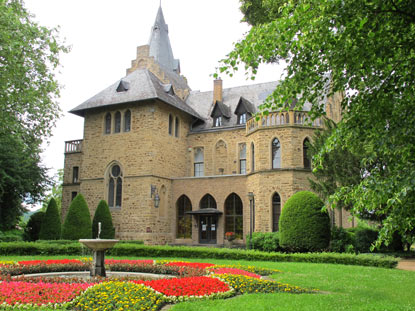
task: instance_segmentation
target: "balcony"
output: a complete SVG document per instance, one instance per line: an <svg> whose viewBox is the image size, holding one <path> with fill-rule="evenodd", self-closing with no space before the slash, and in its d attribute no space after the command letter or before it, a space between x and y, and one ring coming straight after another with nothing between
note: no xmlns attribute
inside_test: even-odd
<svg viewBox="0 0 415 311"><path fill-rule="evenodd" d="M65 144L65 154L78 153L82 152L82 146L83 140L74 140L70 141L66 141Z"/></svg>
<svg viewBox="0 0 415 311"><path fill-rule="evenodd" d="M263 116L257 121L255 117L248 120L246 125L246 129L247 135L258 129L263 128L282 126L293 125L297 125L317 127L322 127L322 123L320 117L312 121L307 112L301 111L286 111L282 112L270 112L268 116Z"/></svg>

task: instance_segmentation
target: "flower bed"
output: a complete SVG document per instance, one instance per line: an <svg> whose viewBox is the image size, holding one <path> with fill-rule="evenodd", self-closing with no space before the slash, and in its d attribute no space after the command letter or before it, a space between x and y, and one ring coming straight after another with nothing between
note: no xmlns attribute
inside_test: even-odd
<svg viewBox="0 0 415 311"><path fill-rule="evenodd" d="M89 269L90 259L80 260L62 260L7 262L2 262L0 266L0 276L3 281L0 284L0 309L13 310L27 309L31 310L50 309L93 310L151 310L159 310L163 304L188 300L218 298L227 298L236 294L284 292L297 293L309 293L313 291L290 285L261 279L260 274L267 275L279 272L278 270L260 269L252 266L248 267L239 265L216 265L208 263L199 263L144 260L106 260L107 268L113 271L126 271L169 274L176 275L180 278L152 280L137 280L130 276L114 280L99 278L82 280L75 277L67 278L59 277L45 278L25 277L19 275L29 273L67 271L73 270L80 271Z"/></svg>

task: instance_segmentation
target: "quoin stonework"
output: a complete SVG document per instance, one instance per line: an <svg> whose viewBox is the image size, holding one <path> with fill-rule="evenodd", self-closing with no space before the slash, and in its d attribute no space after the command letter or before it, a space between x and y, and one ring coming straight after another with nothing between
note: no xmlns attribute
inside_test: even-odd
<svg viewBox="0 0 415 311"><path fill-rule="evenodd" d="M213 80L213 90L208 92L192 91L180 71L180 61L173 57L166 24L160 6L148 44L137 48L137 56L123 78L75 108L70 112L84 118L84 139L65 142L65 154L62 217L66 216L71 200L79 193L83 194L93 215L100 200L105 199L109 204L118 239L144 240L147 244L224 244L225 232L235 232L237 242L241 243L250 230L264 232L278 231L278 220L285 201L296 192L310 189L308 180L311 176L311 163L307 156L307 141L312 139L313 132L322 128L322 123L318 118L310 124L307 112L310 107L305 106L303 111L290 111L273 112L257 121L254 116L259 107L279 82L272 82L224 89L221 79ZM337 122L341 117L340 98L334 97L323 102L328 116ZM336 225L350 226L347 213L336 211Z"/></svg>

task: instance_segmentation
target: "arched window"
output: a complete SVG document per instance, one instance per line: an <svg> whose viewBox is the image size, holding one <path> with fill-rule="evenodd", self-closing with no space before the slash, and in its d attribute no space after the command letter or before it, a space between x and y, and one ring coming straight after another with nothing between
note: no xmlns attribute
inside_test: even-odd
<svg viewBox="0 0 415 311"><path fill-rule="evenodd" d="M110 134L111 132L111 114L109 113L107 113L105 119L105 134Z"/></svg>
<svg viewBox="0 0 415 311"><path fill-rule="evenodd" d="M131 129L131 112L132 111L128 110L124 113L124 130L125 132L129 132Z"/></svg>
<svg viewBox="0 0 415 311"><path fill-rule="evenodd" d="M255 154L254 143L251 143L251 172L254 172L255 170Z"/></svg>
<svg viewBox="0 0 415 311"><path fill-rule="evenodd" d="M279 231L279 220L281 212L281 201L280 197L278 193L275 193L272 198L272 231L275 232Z"/></svg>
<svg viewBox="0 0 415 311"><path fill-rule="evenodd" d="M113 164L109 170L108 183L108 203L109 207L115 207L119 208L121 207L122 199L122 191L123 175L120 166L116 164Z"/></svg>
<svg viewBox="0 0 415 311"><path fill-rule="evenodd" d="M175 137L179 137L179 119L177 116L175 119Z"/></svg>
<svg viewBox="0 0 415 311"><path fill-rule="evenodd" d="M303 142L303 162L304 168L309 169L311 168L311 161L310 157L308 153L309 153L309 141L307 137Z"/></svg>
<svg viewBox="0 0 415 311"><path fill-rule="evenodd" d="M236 237L236 238L243 239L243 206L242 202L240 198L237 194L233 193L228 196L225 202L225 232L234 232Z"/></svg>
<svg viewBox="0 0 415 311"><path fill-rule="evenodd" d="M118 110L115 114L115 122L114 133L120 133L121 129L121 114Z"/></svg>
<svg viewBox="0 0 415 311"><path fill-rule="evenodd" d="M184 195L182 195L178 200L176 205L177 207L177 227L176 238L191 238L192 236L192 218L190 214L186 214L186 212L193 210L192 209L191 203L188 197Z"/></svg>
<svg viewBox="0 0 415 311"><path fill-rule="evenodd" d="M210 194L207 194L201 199L200 204L200 209L204 209L209 208L217 209L216 201L215 200Z"/></svg>
<svg viewBox="0 0 415 311"><path fill-rule="evenodd" d="M171 114L169 114L169 118L168 131L169 135L172 135L173 127L173 118Z"/></svg>
<svg viewBox="0 0 415 311"><path fill-rule="evenodd" d="M194 176L197 177L204 176L204 155L203 148L197 148L195 149L194 160Z"/></svg>
<svg viewBox="0 0 415 311"><path fill-rule="evenodd" d="M272 167L273 169L282 167L281 166L281 152L280 143L278 139L276 137L272 142Z"/></svg>

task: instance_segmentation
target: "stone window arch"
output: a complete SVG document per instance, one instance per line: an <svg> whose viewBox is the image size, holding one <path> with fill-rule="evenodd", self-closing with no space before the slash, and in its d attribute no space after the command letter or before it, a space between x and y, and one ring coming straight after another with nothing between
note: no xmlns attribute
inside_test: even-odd
<svg viewBox="0 0 415 311"><path fill-rule="evenodd" d="M177 200L176 207L177 213L176 215L177 219L176 238L191 238L192 236L192 217L190 214L186 214L186 212L192 211L192 207L190 199L185 195L183 195Z"/></svg>
<svg viewBox="0 0 415 311"><path fill-rule="evenodd" d="M217 205L215 199L209 194L207 194L201 199L200 204L200 209L204 209L209 208L217 209Z"/></svg>
<svg viewBox="0 0 415 311"><path fill-rule="evenodd" d="M118 111L115 113L114 120L114 133L120 133L121 129L121 115L120 111Z"/></svg>
<svg viewBox="0 0 415 311"><path fill-rule="evenodd" d="M277 168L281 168L281 145L279 140L277 139L279 138L274 138L272 141L271 145L272 153L272 167L273 169Z"/></svg>
<svg viewBox="0 0 415 311"><path fill-rule="evenodd" d="M126 110L124 114L124 132L130 132L131 128L131 112L130 110Z"/></svg>
<svg viewBox="0 0 415 311"><path fill-rule="evenodd" d="M308 138L305 138L303 142L303 164L304 168L309 169L311 169L311 161L310 157L308 153L309 153L309 143L310 143Z"/></svg>
<svg viewBox="0 0 415 311"><path fill-rule="evenodd" d="M111 122L112 120L111 113L108 112L105 117L105 134L110 134L111 132Z"/></svg>
<svg viewBox="0 0 415 311"><path fill-rule="evenodd" d="M275 232L279 231L279 220L281 213L281 200L280 195L276 192L275 192L272 198L272 231Z"/></svg>
<svg viewBox="0 0 415 311"><path fill-rule="evenodd" d="M232 192L225 201L225 232L234 232L236 237L236 238L243 239L243 206L242 201L238 195Z"/></svg>
<svg viewBox="0 0 415 311"><path fill-rule="evenodd" d="M114 208L121 208L122 204L122 197L123 177L123 173L121 168L118 163L113 163L109 168L107 173L108 187L107 191L108 195L108 203L109 207Z"/></svg>

